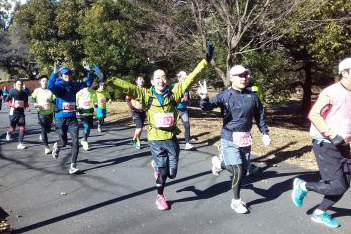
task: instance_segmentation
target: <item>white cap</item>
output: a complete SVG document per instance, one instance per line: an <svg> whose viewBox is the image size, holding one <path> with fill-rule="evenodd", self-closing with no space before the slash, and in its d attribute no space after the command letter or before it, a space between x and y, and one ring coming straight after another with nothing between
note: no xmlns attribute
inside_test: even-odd
<svg viewBox="0 0 351 234"><path fill-rule="evenodd" d="M250 70L245 68L244 66L240 65L237 65L233 66L230 70L229 74L232 75L239 75L245 73L246 73L250 74L251 72Z"/></svg>
<svg viewBox="0 0 351 234"><path fill-rule="evenodd" d="M339 63L339 73L340 75L342 71L346 69L351 69L351 58L347 58L343 60Z"/></svg>
<svg viewBox="0 0 351 234"><path fill-rule="evenodd" d="M177 77L182 78L187 77L187 73L184 71L180 71L177 75Z"/></svg>

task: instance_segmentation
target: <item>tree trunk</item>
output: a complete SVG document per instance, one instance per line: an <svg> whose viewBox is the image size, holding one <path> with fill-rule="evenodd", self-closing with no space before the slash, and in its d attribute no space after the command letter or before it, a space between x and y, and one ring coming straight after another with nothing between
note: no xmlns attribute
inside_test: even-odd
<svg viewBox="0 0 351 234"><path fill-rule="evenodd" d="M311 70L312 66L311 62L307 61L305 64L304 68L305 74L305 81L303 87L303 96L301 106L301 114L303 118L307 118L308 115L311 107L311 103L312 87L312 72Z"/></svg>

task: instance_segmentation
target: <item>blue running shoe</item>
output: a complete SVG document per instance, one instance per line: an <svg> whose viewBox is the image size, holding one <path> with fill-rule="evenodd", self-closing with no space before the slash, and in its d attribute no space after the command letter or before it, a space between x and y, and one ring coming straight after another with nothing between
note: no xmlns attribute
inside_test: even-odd
<svg viewBox="0 0 351 234"><path fill-rule="evenodd" d="M316 215L314 211L311 218L314 222L325 224L329 227L336 228L340 226L339 222L335 219L331 218L330 214L326 212L321 213L323 214L317 215Z"/></svg>
<svg viewBox="0 0 351 234"><path fill-rule="evenodd" d="M303 203L303 200L306 195L307 195L307 191L302 190L300 186L301 183L305 182L304 180L297 178L295 178L293 182L293 186L292 197L293 203L298 207L302 207Z"/></svg>

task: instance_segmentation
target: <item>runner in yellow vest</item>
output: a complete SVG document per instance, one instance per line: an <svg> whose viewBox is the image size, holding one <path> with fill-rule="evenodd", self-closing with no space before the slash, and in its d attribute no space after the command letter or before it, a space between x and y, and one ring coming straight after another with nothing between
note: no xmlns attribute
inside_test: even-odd
<svg viewBox="0 0 351 234"><path fill-rule="evenodd" d="M108 100L110 103L111 99L109 93L105 90L105 86L104 83L100 83L99 86L98 90L96 90L96 93L98 105L96 109L96 113L98 120L98 131L101 132L102 132L102 127L107 114L107 110L106 103Z"/></svg>
<svg viewBox="0 0 351 234"><path fill-rule="evenodd" d="M84 129L83 130L83 140L81 140L81 144L82 144L84 150L89 150L89 146L88 139L90 133L90 129L93 127L93 123L94 107L97 107L98 102L97 99L96 91L89 87L86 87L79 91L76 95L76 102L78 113L83 124Z"/></svg>
<svg viewBox="0 0 351 234"><path fill-rule="evenodd" d="M206 57L197 66L193 72L188 75L183 81L178 83L170 91L168 84L170 83L164 70L155 70L151 82L153 86L149 89L142 88L118 78L113 78L113 84L124 91L131 98L140 102L142 106L147 112L147 117L149 124L147 136L151 150L154 166L156 181L157 192L156 205L159 210L167 210L170 208L163 194L167 177L171 179L176 178L180 150L178 141L176 137L180 132L176 124L179 117L177 109L177 105L181 100L186 89L190 88L201 76L198 75L204 70L212 59L213 51L213 45L210 43Z"/></svg>

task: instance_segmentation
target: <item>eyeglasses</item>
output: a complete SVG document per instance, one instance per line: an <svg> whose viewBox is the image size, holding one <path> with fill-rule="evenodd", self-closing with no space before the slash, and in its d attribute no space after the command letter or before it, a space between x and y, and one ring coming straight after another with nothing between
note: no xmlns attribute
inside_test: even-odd
<svg viewBox="0 0 351 234"><path fill-rule="evenodd" d="M241 78L247 78L248 77L248 73L244 72L245 73L237 74L230 74L230 76L237 76Z"/></svg>

